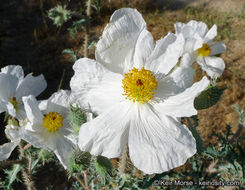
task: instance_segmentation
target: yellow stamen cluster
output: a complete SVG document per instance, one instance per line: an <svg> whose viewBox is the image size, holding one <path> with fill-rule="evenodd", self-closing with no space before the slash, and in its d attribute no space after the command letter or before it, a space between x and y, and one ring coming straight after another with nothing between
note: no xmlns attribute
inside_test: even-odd
<svg viewBox="0 0 245 190"><path fill-rule="evenodd" d="M141 103L145 103L152 99L158 84L154 74L149 70L146 70L144 67L140 70L134 68L128 73L127 73L122 81L123 85L124 93L123 95L127 97L125 98L131 100L134 102L136 101Z"/></svg>
<svg viewBox="0 0 245 190"><path fill-rule="evenodd" d="M16 97L11 97L13 98L9 98L10 103L14 106L15 110L19 109L18 108L18 103L16 99Z"/></svg>
<svg viewBox="0 0 245 190"><path fill-rule="evenodd" d="M43 123L42 126L47 129L48 132L55 132L61 128L62 126L63 128L63 118L59 113L55 112L49 112L49 113L45 115L43 119Z"/></svg>
<svg viewBox="0 0 245 190"><path fill-rule="evenodd" d="M209 56L211 52L211 48L210 47L208 44L204 43L201 48L198 49L197 52L198 50L198 55L202 57Z"/></svg>

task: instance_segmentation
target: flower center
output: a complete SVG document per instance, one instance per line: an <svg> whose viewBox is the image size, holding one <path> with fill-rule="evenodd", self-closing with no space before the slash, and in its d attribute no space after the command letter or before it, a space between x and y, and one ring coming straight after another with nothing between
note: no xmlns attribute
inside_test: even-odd
<svg viewBox="0 0 245 190"><path fill-rule="evenodd" d="M126 96L126 99L132 100L134 102L136 101L141 103L145 103L152 99L156 89L157 89L157 84L158 84L154 74L149 70L145 70L144 66L141 70L134 68L128 73L126 73L124 78L122 81L124 92L123 96Z"/></svg>
<svg viewBox="0 0 245 190"><path fill-rule="evenodd" d="M198 55L202 57L209 56L211 52L211 48L210 47L208 44L204 43L201 48L198 49L197 52L198 50Z"/></svg>
<svg viewBox="0 0 245 190"><path fill-rule="evenodd" d="M15 110L19 109L18 108L18 103L16 99L16 97L13 97L9 98L10 103L14 106Z"/></svg>
<svg viewBox="0 0 245 190"><path fill-rule="evenodd" d="M47 132L56 132L58 130L62 127L63 127L63 118L59 113L55 112L49 112L49 113L45 115L43 119L43 124L41 125L49 131Z"/></svg>

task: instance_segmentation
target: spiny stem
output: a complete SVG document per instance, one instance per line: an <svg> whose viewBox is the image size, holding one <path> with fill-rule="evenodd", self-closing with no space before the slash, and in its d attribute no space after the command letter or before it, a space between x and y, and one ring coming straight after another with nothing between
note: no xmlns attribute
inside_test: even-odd
<svg viewBox="0 0 245 190"><path fill-rule="evenodd" d="M91 8L92 0L88 0L87 2L86 19L87 20L85 28L85 32L84 47L84 57L88 57L88 48L89 38L90 28L90 24Z"/></svg>
<svg viewBox="0 0 245 190"><path fill-rule="evenodd" d="M119 174L121 175L125 174L126 169L127 165L128 155L128 145L126 144L124 151L120 159L119 166Z"/></svg>
<svg viewBox="0 0 245 190"><path fill-rule="evenodd" d="M86 169L84 172L83 170L84 183L85 183L86 189L90 190L88 189L90 189L88 183L88 172Z"/></svg>
<svg viewBox="0 0 245 190"><path fill-rule="evenodd" d="M2 168L13 165L14 164L23 164L23 160L7 160L5 161L1 161L0 164L0 168Z"/></svg>
<svg viewBox="0 0 245 190"><path fill-rule="evenodd" d="M22 171L22 175L26 186L28 190L36 190L35 186L34 188L34 183L31 179L31 163L32 161L29 157L28 159L24 151L24 145L23 141L21 141L18 147L19 147L19 151L20 155L19 154L19 159L24 161L24 166Z"/></svg>
<svg viewBox="0 0 245 190"><path fill-rule="evenodd" d="M82 185L83 189L88 190L90 190L89 187L86 186L83 180L81 175L79 174L73 174L73 175L80 184Z"/></svg>

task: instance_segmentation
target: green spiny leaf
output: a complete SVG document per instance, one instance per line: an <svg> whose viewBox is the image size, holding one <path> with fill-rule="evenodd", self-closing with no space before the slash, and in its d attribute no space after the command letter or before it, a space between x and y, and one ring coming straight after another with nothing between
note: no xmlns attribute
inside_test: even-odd
<svg viewBox="0 0 245 190"><path fill-rule="evenodd" d="M98 156L95 162L95 167L96 171L99 175L104 176L107 174L110 174L112 170L112 165L110 161L110 160L105 157L101 156Z"/></svg>
<svg viewBox="0 0 245 190"><path fill-rule="evenodd" d="M70 107L70 111L68 116L70 121L72 122L73 128L75 134L78 134L79 130L80 129L81 125L87 121L87 117L86 116L85 111L78 107L79 106L73 107L71 104Z"/></svg>
<svg viewBox="0 0 245 190"><path fill-rule="evenodd" d="M51 152L45 149L41 149L38 155L38 160L40 160L41 161L43 165L47 162L53 159L54 158L54 154Z"/></svg>
<svg viewBox="0 0 245 190"><path fill-rule="evenodd" d="M206 109L216 104L220 99L223 92L226 88L219 88L216 86L210 86L209 88L203 91L200 95L195 98L194 102L194 106L197 110Z"/></svg>
<svg viewBox="0 0 245 190"><path fill-rule="evenodd" d="M64 6L59 5L53 8L48 11L48 16L52 21L53 19L53 21L56 26L60 26L62 25L70 19L71 19L72 12L66 9L67 6L66 5Z"/></svg>
<svg viewBox="0 0 245 190"><path fill-rule="evenodd" d="M7 175L7 177L5 181L4 186L8 188L9 190L11 186L15 180L19 180L17 176L18 174L21 170L23 166L19 164L14 164L12 169L10 170L5 170L5 172Z"/></svg>
<svg viewBox="0 0 245 190"><path fill-rule="evenodd" d="M84 170L86 170L89 166L91 158L91 156L89 152L83 152L79 150L75 150L71 156L69 160L68 166L68 170L71 177L73 173L79 173Z"/></svg>

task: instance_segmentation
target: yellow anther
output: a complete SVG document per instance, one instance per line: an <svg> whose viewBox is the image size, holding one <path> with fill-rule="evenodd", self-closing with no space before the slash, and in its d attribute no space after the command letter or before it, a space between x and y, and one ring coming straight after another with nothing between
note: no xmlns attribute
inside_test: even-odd
<svg viewBox="0 0 245 190"><path fill-rule="evenodd" d="M154 74L149 70L146 70L144 67L140 70L134 68L128 73L127 73L122 81L124 92L123 96L126 96L126 99L132 100L134 102L136 101L141 103L145 103L152 99L158 84Z"/></svg>
<svg viewBox="0 0 245 190"><path fill-rule="evenodd" d="M45 115L43 119L43 123L42 126L47 129L48 132L55 132L61 128L62 126L63 128L63 118L59 113L55 112L49 112L49 113Z"/></svg>
<svg viewBox="0 0 245 190"><path fill-rule="evenodd" d="M204 43L201 48L198 49L197 52L198 50L198 55L202 57L209 56L211 52L211 48L210 47L208 44Z"/></svg>

